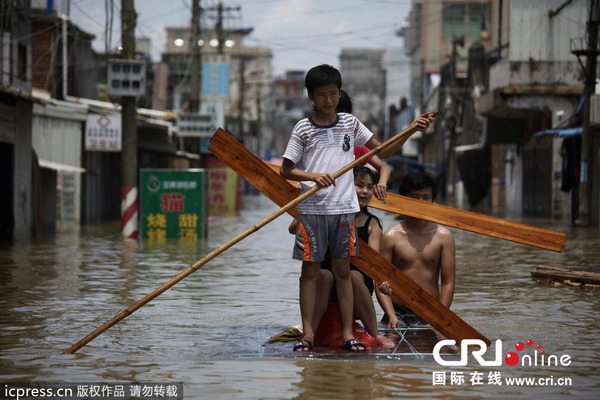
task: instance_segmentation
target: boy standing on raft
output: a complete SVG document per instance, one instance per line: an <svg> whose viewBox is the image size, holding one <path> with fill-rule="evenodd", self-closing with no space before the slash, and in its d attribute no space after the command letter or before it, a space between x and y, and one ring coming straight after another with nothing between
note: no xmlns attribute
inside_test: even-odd
<svg viewBox="0 0 600 400"><path fill-rule="evenodd" d="M293 258L303 261L300 286L300 305L303 328L303 339L294 345L294 351L310 351L313 345L315 328L312 323L315 304L317 279L328 245L331 252L333 273L342 320L342 336L345 348L350 351L365 351L364 344L355 339L352 331L353 313L353 295L350 274L350 257L358 254L356 230L354 216L360 210L354 187L353 175L348 173L335 180L332 175L354 160L353 145L366 146L371 149L381 144L373 137L373 133L351 114L335 113L340 97L342 84L341 73L330 65L320 65L308 71L305 80L308 95L315 107L315 114L298 122L294 128L283 157L280 173L284 178L301 182L303 193L316 184L323 189L298 204L299 222L296 236ZM409 135L379 152L384 159L397 152ZM434 118L427 112L415 120L424 132Z"/></svg>

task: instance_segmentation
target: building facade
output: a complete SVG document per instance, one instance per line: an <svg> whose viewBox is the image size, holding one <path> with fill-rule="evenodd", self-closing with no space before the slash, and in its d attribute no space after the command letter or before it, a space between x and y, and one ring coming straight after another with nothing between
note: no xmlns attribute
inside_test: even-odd
<svg viewBox="0 0 600 400"><path fill-rule="evenodd" d="M245 47L242 39L252 31L245 29L224 29L221 34L215 29L202 31L199 42L201 58L200 101L205 104L216 104L224 110L224 128L234 135L254 137L258 147L257 151L260 155L272 147L273 138L270 127L268 110L271 105L270 98L272 74L271 60L272 56L270 49L262 47ZM161 89L166 93L165 105L167 109L176 111L185 110L190 96L191 56L190 46L191 32L189 27L174 28L167 28L167 41L166 50L162 56L162 63L168 68L168 77L165 90Z"/></svg>
<svg viewBox="0 0 600 400"><path fill-rule="evenodd" d="M427 88L427 82L440 82L430 90L418 90L416 102L422 101L424 108L441 110L433 135L425 135L422 144L422 161L438 164L444 168L443 186L447 193L468 199L471 205L503 209L517 216L526 215L569 220L574 217L577 190L567 192L566 176L573 173L563 169L564 164L574 164L567 154L578 151L575 137L565 138L550 130L577 123L576 110L584 85L584 76L578 58L571 52L573 39L585 37L590 2L569 2L550 0L542 3L531 0L516 1L504 0L436 1L414 0L412 9L400 32L405 39L405 48L411 59L411 77L422 88Z"/></svg>
<svg viewBox="0 0 600 400"><path fill-rule="evenodd" d="M494 150L491 154L493 194L499 197L492 202L500 204L504 201L507 210L517 215L526 215L569 220L574 219L576 212L572 207L579 201L571 196L577 190L566 192L562 182L569 172L562 167L568 156L562 149L565 145L564 138L557 135L544 135L539 132L560 126L564 119L573 115L583 90L584 75L576 56L571 53L571 39L585 36L585 22L587 18L587 2L573 2L561 8L564 2L557 0L546 1L541 8L539 2L525 0L507 2L495 1L494 6L501 22L502 50L492 54L493 58L486 90L475 97L476 112L483 117L485 141Z"/></svg>
<svg viewBox="0 0 600 400"><path fill-rule="evenodd" d="M353 114L382 139L386 117L386 73L383 62L385 53L385 49L374 49L344 48L339 56L340 64L340 69L343 79L343 88L353 100L354 106Z"/></svg>

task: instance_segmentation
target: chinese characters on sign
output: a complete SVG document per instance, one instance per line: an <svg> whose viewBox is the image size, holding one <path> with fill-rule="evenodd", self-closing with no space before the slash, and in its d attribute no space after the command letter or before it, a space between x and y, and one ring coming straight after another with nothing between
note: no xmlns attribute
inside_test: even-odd
<svg viewBox="0 0 600 400"><path fill-rule="evenodd" d="M229 168L211 168L208 175L209 193L209 213L212 215L225 215L238 212L239 208L241 189L240 187L241 181L238 174Z"/></svg>
<svg viewBox="0 0 600 400"><path fill-rule="evenodd" d="M206 213L206 199L207 195L205 171L197 169L179 170L143 170L141 172L141 217L142 237L157 241L162 241L168 238L176 238L192 242L205 237L207 228Z"/></svg>
<svg viewBox="0 0 600 400"><path fill-rule="evenodd" d="M121 151L121 114L89 114L86 121L85 142L85 149L89 151L102 151L117 152Z"/></svg>

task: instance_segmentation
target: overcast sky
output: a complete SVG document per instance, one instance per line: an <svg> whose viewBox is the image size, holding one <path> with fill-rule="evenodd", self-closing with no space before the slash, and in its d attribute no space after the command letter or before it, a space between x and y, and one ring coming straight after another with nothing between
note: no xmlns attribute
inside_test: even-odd
<svg viewBox="0 0 600 400"><path fill-rule="evenodd" d="M225 14L223 25L227 28L250 27L255 29L245 40L246 46L262 46L271 48L274 56L273 65L275 74L279 75L290 69L307 70L317 64L326 63L339 66L338 57L342 48L385 48L402 46L402 39L395 35L395 30L399 28L410 10L411 0L223 0L224 6L241 7L241 11ZM152 56L156 62L165 47L165 27L176 27L189 26L191 19L191 0L135 0L135 6L138 16L136 35L149 37L152 41ZM120 46L120 0L71 0L71 19L82 29L96 35L94 49L105 52L105 38L109 39L113 48ZM112 36L104 34L110 22L106 17L106 3L114 5ZM201 0L201 7L216 7L218 0ZM208 26L214 26L214 19L202 20Z"/></svg>

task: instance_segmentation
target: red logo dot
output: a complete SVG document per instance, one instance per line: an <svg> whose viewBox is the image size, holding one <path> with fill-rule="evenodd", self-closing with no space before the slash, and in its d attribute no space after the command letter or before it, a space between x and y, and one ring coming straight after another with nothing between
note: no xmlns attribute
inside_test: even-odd
<svg viewBox="0 0 600 400"><path fill-rule="evenodd" d="M524 348L524 344L521 342L517 342L515 345L515 349L518 351L522 351Z"/></svg>
<svg viewBox="0 0 600 400"><path fill-rule="evenodd" d="M539 349L543 347L541 344L537 344L536 347L538 349Z"/></svg>
<svg viewBox="0 0 600 400"><path fill-rule="evenodd" d="M533 340L529 339L526 341L527 346L532 346L534 344Z"/></svg>
<svg viewBox="0 0 600 400"><path fill-rule="evenodd" d="M518 354L513 352L510 352L506 354L505 359L505 363L511 366L513 366L517 364L519 360L519 358Z"/></svg>

